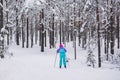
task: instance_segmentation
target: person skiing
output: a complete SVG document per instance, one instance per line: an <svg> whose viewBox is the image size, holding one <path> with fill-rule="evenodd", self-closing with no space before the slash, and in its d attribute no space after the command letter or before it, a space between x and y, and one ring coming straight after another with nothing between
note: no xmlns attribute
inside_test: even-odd
<svg viewBox="0 0 120 80"><path fill-rule="evenodd" d="M60 57L59 64L59 68L63 67L62 66L63 63L65 68L66 68L66 52L67 52L65 48L64 48L62 44L60 44L59 47L59 49L57 49L57 54L58 52Z"/></svg>

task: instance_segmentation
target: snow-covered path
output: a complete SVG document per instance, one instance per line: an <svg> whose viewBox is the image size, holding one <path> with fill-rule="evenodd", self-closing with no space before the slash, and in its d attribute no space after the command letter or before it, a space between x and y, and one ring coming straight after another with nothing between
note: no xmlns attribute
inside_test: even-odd
<svg viewBox="0 0 120 80"><path fill-rule="evenodd" d="M106 69L102 69L96 68L94 69L85 65L85 59L82 55L84 54L79 54L80 57L76 60L76 61L72 59L72 54L68 56L71 58L71 59L68 66L67 65L67 69L61 68L63 69L59 69L58 67L58 63L57 62L55 68L54 66L55 54L52 53L55 53L55 49L49 50L44 53L40 53L39 48L40 47L36 47L27 49L23 49L19 47L14 47L12 48L13 50L14 56L10 58L8 57L7 57L4 59L0 59L0 80L120 80L120 71L118 70ZM58 56L57 59L58 61ZM83 51L82 53L84 53Z"/></svg>

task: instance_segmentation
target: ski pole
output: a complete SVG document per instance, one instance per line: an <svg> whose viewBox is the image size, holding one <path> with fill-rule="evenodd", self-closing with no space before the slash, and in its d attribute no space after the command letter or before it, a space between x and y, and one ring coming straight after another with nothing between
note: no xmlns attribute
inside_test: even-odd
<svg viewBox="0 0 120 80"><path fill-rule="evenodd" d="M54 64L54 68L55 68L57 56L57 54L56 52Z"/></svg>

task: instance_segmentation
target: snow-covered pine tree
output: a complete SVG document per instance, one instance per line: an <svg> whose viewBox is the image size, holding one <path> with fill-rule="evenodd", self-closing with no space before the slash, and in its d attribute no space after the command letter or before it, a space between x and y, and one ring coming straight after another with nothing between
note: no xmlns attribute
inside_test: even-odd
<svg viewBox="0 0 120 80"><path fill-rule="evenodd" d="M96 40L92 39L87 43L86 47L88 48L87 54L88 52L87 57L87 61L86 62L88 66L92 66L94 69L95 65L96 62L94 53L93 53L96 47Z"/></svg>
<svg viewBox="0 0 120 80"><path fill-rule="evenodd" d="M96 61L94 57L95 57L92 50L90 48L88 51L87 64L88 66L92 66L94 69Z"/></svg>

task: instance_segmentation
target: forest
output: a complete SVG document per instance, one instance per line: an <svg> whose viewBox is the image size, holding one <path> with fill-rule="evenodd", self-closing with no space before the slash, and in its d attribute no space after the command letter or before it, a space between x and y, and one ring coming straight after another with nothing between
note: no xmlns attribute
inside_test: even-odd
<svg viewBox="0 0 120 80"><path fill-rule="evenodd" d="M93 53L95 49L97 49L98 61L98 67L101 67L102 58L102 54L104 54L104 60L107 61L116 62L114 63L120 64L120 0L30 0L0 0L0 54L1 58L4 58L4 56L7 50L12 43L14 43L19 46L19 45L23 48L32 48L34 45L39 44L40 49L40 53L45 51L45 47L49 47L51 49L56 48L57 43L67 45L65 44L71 42L73 43L74 53L74 59L76 59L76 47L79 46L84 49L88 51L88 59L93 65L94 67L94 58L93 60L94 55Z"/></svg>

